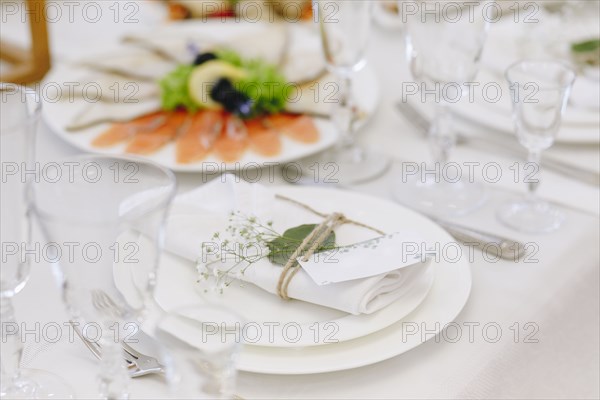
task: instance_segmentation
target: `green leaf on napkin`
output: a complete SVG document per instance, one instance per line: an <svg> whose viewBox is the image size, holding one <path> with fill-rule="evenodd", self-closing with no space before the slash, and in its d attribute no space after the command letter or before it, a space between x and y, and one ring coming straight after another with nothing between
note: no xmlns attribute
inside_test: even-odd
<svg viewBox="0 0 600 400"><path fill-rule="evenodd" d="M317 226L316 224L305 224L287 230L280 236L266 243L269 250L268 257L271 263L284 266L288 260L304 240ZM315 253L333 249L335 248L335 233L331 232L319 247Z"/></svg>
<svg viewBox="0 0 600 400"><path fill-rule="evenodd" d="M571 50L576 53L588 52L597 50L600 46L600 40L596 39L591 39L593 40L588 40L572 44L571 46Z"/></svg>

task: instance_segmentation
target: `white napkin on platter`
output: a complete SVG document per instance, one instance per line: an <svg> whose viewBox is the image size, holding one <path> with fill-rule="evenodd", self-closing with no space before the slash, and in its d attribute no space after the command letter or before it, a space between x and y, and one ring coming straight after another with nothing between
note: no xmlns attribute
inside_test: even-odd
<svg viewBox="0 0 600 400"><path fill-rule="evenodd" d="M274 199L276 192L261 185L235 181L234 176L225 176L223 180L218 179L192 191L181 195L174 200L167 223L166 250L186 259L202 263L202 243L215 243L213 236L216 232L223 234L230 223L231 212L238 211L247 216L255 216L262 221L272 220L274 229L281 233L288 228L305 223L320 223L320 217L311 214L295 205ZM397 270L375 276L321 286L317 285L304 270L299 270L289 285L288 294L290 298L312 303L344 311L353 314L370 314L396 301L409 291L412 283L428 269L429 262L416 264ZM251 283L276 295L276 288L283 266L271 264L266 257L249 267L238 279ZM344 226L338 229L358 229L365 232L365 228ZM369 238L375 235L371 232L366 232ZM218 243L224 239L221 234ZM314 203L310 205L319 208Z"/></svg>

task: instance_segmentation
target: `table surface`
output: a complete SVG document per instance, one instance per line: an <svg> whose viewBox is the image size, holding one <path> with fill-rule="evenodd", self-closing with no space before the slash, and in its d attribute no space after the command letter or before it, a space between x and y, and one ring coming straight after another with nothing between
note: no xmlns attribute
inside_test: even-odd
<svg viewBox="0 0 600 400"><path fill-rule="evenodd" d="M516 160L460 147L451 155L455 162L498 162L505 173L499 183L487 184L489 200L481 209L455 221L515 238L538 247L539 251L527 262L490 261L475 252L472 262L473 285L470 299L456 321L462 328L462 337L453 343L439 336L404 354L377 364L352 370L305 376L281 376L240 373L238 394L245 398L527 398L596 398L600 397L599 292L600 191L598 187L591 187L544 170L540 196L564 204L568 219L558 232L541 235L520 234L504 227L494 217L500 202L524 192L524 183L516 182L507 172ZM407 78L403 64L401 32L375 27L367 60L380 79L381 101L373 118L360 132L359 141L394 158L393 168L377 180L350 189L390 199L390 189L399 179L402 162L428 160L428 145L405 119L396 112L393 105L400 97L401 82ZM23 359L24 366L51 370L63 376L73 387L79 398L93 397L96 386L94 374L97 363L80 343L63 339L54 344L28 334ZM80 22L50 24L54 61L58 62L91 51L89 43L102 47L125 32L146 29L161 22L160 8L155 4L141 3L142 24L115 24L109 20L93 25ZM68 322L49 264L41 263L33 265L30 282L15 299L18 319L29 329L36 323ZM600 168L598 146L555 145L548 153L594 171ZM37 148L39 161L51 161L79 152L42 126L39 130ZM131 384L132 398L157 398L166 388L157 378L135 379ZM211 178L196 174L178 174L179 192L186 192ZM2 24L2 34L18 38L21 27L17 20ZM484 329L486 323L501 328L501 338L493 343L493 333ZM471 134L484 135L484 130L475 126L463 125ZM278 176L271 180L264 174L264 184L284 184ZM101 29L103 43L93 38Z"/></svg>

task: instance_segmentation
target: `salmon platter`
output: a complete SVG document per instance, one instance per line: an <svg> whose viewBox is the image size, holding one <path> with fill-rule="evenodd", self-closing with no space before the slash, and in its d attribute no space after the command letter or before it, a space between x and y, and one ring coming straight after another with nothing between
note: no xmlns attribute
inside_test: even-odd
<svg viewBox="0 0 600 400"><path fill-rule="evenodd" d="M43 83L44 117L51 130L63 139L81 149L95 153L128 155L146 158L177 171L188 172L213 172L286 163L321 152L336 143L337 133L331 121L331 110L337 94L335 78L327 72L320 47L319 36L310 26L282 24L250 24L190 21L170 24L157 31L123 37L120 43L99 56L84 58L56 65ZM363 115L368 116L374 111L378 99L376 79L372 71L366 69L357 74L355 86L357 105Z"/></svg>

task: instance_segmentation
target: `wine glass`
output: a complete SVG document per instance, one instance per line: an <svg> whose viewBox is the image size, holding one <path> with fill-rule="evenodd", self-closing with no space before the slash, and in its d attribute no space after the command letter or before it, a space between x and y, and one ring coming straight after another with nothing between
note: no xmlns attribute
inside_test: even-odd
<svg viewBox="0 0 600 400"><path fill-rule="evenodd" d="M24 171L34 171L34 155L35 133L42 106L33 90L12 84L0 83L0 145L2 172L0 191L2 260L0 267L0 319L2 323L2 350L0 354L1 363L0 398L72 398L71 389L57 376L44 371L31 369L20 369L20 364L23 348L21 333L15 318L12 298L24 288L30 273L29 257L25 257L24 247L31 248L30 209L30 186L34 176Z"/></svg>
<svg viewBox="0 0 600 400"><path fill-rule="evenodd" d="M570 67L559 61L524 60L514 64L507 69L506 78L509 84L513 108L513 120L517 137L521 145L528 149L528 162L533 164L539 172L542 151L551 147L558 132L576 74ZM498 218L507 226L521 231L533 233L550 232L558 229L564 220L564 213L541 200L535 195L540 182L538 178L528 177L526 197L521 200L511 202L502 206L498 211Z"/></svg>
<svg viewBox="0 0 600 400"><path fill-rule="evenodd" d="M389 159L381 154L377 154L357 145L354 136L354 127L359 114L353 94L353 74L362 69L366 63L365 54L369 40L372 18L373 1L365 0L313 0L313 9L319 26L324 56L328 70L336 76L338 83L338 96L332 107L332 120L341 138L334 149L326 153L317 163L307 160L301 164L304 180L315 175L315 165L326 174L332 163L336 165L335 183L348 184L366 181L376 177L386 170L389 165Z"/></svg>
<svg viewBox="0 0 600 400"><path fill-rule="evenodd" d="M63 299L74 324L92 341L99 340L103 355L99 373L100 394L103 398L118 399L127 397L128 376L120 342L131 339L154 306L153 297L159 256L164 240L164 221L176 187L175 177L171 171L150 162L132 158L88 155L64 159L44 166L46 180L42 179L33 187L34 209L47 240L68 248L61 249L62 256L54 263L59 276Z"/></svg>
<svg viewBox="0 0 600 400"><path fill-rule="evenodd" d="M240 348L243 343L244 320L233 311L220 305L208 303L198 303L179 306L162 314L155 327L154 335L166 347L174 360L170 370L171 374L169 380L173 394L178 398L197 398L201 394L214 399L229 399L236 398L234 394L237 374L236 363Z"/></svg>
<svg viewBox="0 0 600 400"><path fill-rule="evenodd" d="M421 101L433 102L435 107L435 116L429 131L429 143L434 159L434 165L424 168L417 174L403 180L394 190L394 196L398 201L416 209L440 215L460 215L465 214L482 205L485 200L485 191L482 185L470 181L462 175L462 179L446 178L443 172L451 151L456 143L456 137L449 108L453 102L465 95L467 84L475 79L477 73L489 26L489 19L484 11L487 0L468 2L468 6L460 7L461 3L450 3L428 0L415 1L412 12L404 14L405 22L405 44L407 58L412 76L420 86Z"/></svg>

